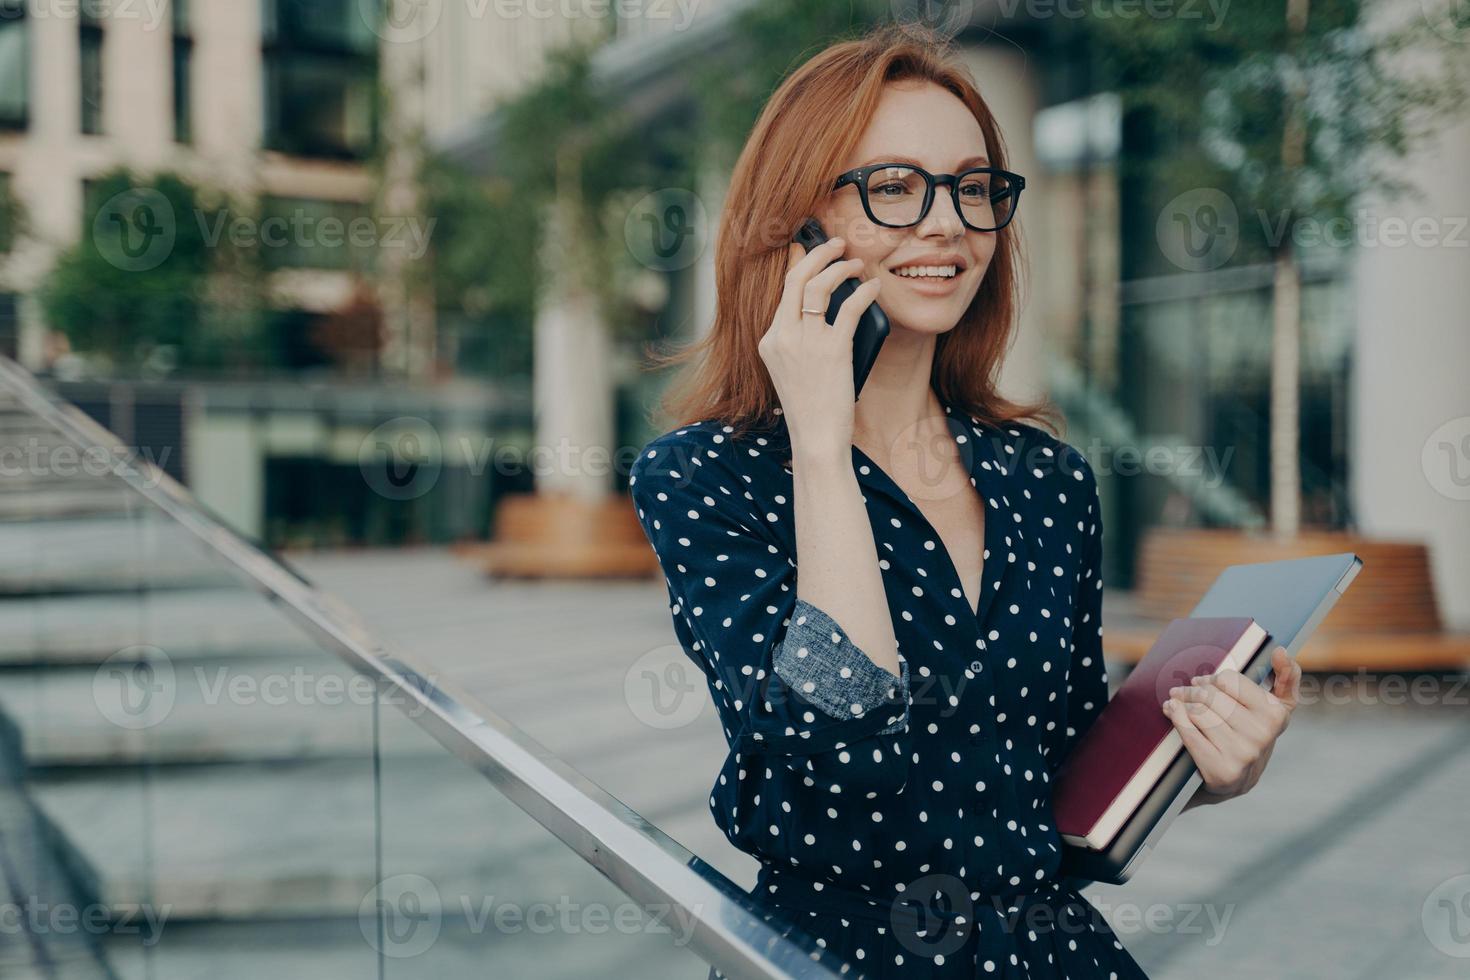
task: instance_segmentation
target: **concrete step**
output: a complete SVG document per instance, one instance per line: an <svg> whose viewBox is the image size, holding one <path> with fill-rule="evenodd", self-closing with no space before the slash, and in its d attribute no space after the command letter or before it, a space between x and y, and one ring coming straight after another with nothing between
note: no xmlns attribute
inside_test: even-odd
<svg viewBox="0 0 1470 980"><path fill-rule="evenodd" d="M0 689L0 709L19 727L24 758L31 767L92 766L132 766L235 761L290 761L329 757L364 757L372 754L374 684L341 661L321 653L311 658L259 658L241 661L200 660L170 663L150 673L151 694L146 694L124 666L19 668L6 671Z"/></svg>
<svg viewBox="0 0 1470 980"><path fill-rule="evenodd" d="M373 685L330 652L306 646L303 634L283 655L260 649L250 656L230 656L225 649L206 656L161 656L147 649L100 664L70 662L8 667L0 689L0 710L15 720L23 734L26 758L32 766L127 765L302 759L370 751ZM473 707L477 688L490 695L483 699L492 710L534 705L534 711L516 712L524 729L538 740L556 742L559 753L572 760L595 759L648 740L657 730L648 727L623 695L624 667L611 660L576 672L533 661L482 679L457 693ZM724 745L712 730L697 742L683 741L712 774L722 756ZM145 679L131 673L144 663L150 664ZM426 669L429 681L440 680Z"/></svg>
<svg viewBox="0 0 1470 980"><path fill-rule="evenodd" d="M376 849L372 760L331 759L294 764L171 766L129 773L110 770L47 773L32 780L33 795L42 812L72 849L93 900L106 903L151 902L181 920L354 915L374 883ZM382 849L385 875L412 873L428 877L442 895L479 895L489 889L509 902L580 892L599 875L497 791L481 775L440 750L428 754L391 756L381 761ZM706 804L666 775L677 763L678 745L652 753L629 754L608 764L605 777L617 782L642 781L644 802L656 804L642 814L655 823Z"/></svg>
<svg viewBox="0 0 1470 980"><path fill-rule="evenodd" d="M396 980L443 980L462 977L538 980L585 980L595 977L647 980L702 980L708 969L692 951L674 944L683 934L669 914L658 923L673 933L658 933L653 928L628 932L609 922L598 934L587 928L561 928L533 931L522 918L520 926L497 926L494 917L486 919L480 903L492 897L476 895L467 915L457 903L433 913L421 932L404 933L397 943L389 943L384 976ZM268 922L239 921L206 923L166 921L158 945L146 950L137 942L116 941L107 946L107 959L119 980L318 980L325 978L368 978L380 976L373 919L346 918ZM601 879L609 894L589 888L571 896L570 922L578 923L585 909L589 924L598 904L615 912L624 904L610 884ZM496 896L491 910L502 905Z"/></svg>
<svg viewBox="0 0 1470 980"><path fill-rule="evenodd" d="M0 893L5 918L0 933L0 975L6 978L65 977L77 980L109 980L100 956L96 933L78 927L81 917L86 905L58 853L48 825L40 816L28 794L23 765L15 749L19 737L13 728L0 716Z"/></svg>
<svg viewBox="0 0 1470 980"><path fill-rule="evenodd" d="M129 490L126 494L120 485L111 488L103 486L74 486L69 483L43 492L10 493L0 494L0 522L41 520L62 517L72 518L105 515L115 516L129 513L130 508L135 512L139 504L136 497Z"/></svg>
<svg viewBox="0 0 1470 980"><path fill-rule="evenodd" d="M142 644L157 648L175 661L211 658L247 659L251 657L296 655L308 658L318 650L294 620L288 620L285 611L259 593L240 588L227 589L161 590L138 594L74 595L34 597L0 602L0 666L29 666L49 664L100 664L124 648Z"/></svg>
<svg viewBox="0 0 1470 980"><path fill-rule="evenodd" d="M132 517L114 515L89 519L77 518L30 522L0 523L0 553L8 557L0 571L0 597L71 593L94 593L124 590L239 585L239 580L196 537L160 513L143 512Z"/></svg>
<svg viewBox="0 0 1470 980"><path fill-rule="evenodd" d="M0 445L27 450L34 448L48 448L65 445L69 446L74 445L70 440L44 423L32 419L8 415L0 419Z"/></svg>

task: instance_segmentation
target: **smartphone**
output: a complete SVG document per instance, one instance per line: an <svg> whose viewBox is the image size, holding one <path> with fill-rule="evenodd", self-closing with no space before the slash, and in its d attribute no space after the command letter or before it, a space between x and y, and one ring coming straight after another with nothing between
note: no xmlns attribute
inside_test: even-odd
<svg viewBox="0 0 1470 980"><path fill-rule="evenodd" d="M888 318L879 305L873 301L862 314L856 328L853 345L854 389L856 398L860 393L890 329ZM818 221L809 217L794 234L793 239L809 252L829 240ZM857 277L851 277L841 283L833 290L825 317L829 325L834 324L843 303L862 283Z"/></svg>

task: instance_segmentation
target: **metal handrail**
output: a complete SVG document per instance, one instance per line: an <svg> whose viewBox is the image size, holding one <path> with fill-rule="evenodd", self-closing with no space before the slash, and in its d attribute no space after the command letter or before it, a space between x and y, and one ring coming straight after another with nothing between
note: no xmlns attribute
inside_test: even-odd
<svg viewBox="0 0 1470 980"><path fill-rule="evenodd" d="M765 921L749 894L500 715L485 709L471 710L376 642L352 610L316 587L280 559L251 544L196 502L185 488L145 459L116 457L116 437L81 410L55 397L17 363L0 355L0 386L25 410L83 450L113 458L112 474L195 536L233 567L245 582L285 608L317 641L374 681L407 716L628 895L646 906L669 907L691 925L689 948L730 978L835 980L843 963L833 953L794 941Z"/></svg>

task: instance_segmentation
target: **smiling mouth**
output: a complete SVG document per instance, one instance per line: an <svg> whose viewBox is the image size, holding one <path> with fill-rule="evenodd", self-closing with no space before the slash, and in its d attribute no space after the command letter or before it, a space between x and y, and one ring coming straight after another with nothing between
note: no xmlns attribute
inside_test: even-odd
<svg viewBox="0 0 1470 980"><path fill-rule="evenodd" d="M950 280L956 277L960 271L957 265L941 265L937 266L912 266L889 270L895 275L901 278L933 282Z"/></svg>

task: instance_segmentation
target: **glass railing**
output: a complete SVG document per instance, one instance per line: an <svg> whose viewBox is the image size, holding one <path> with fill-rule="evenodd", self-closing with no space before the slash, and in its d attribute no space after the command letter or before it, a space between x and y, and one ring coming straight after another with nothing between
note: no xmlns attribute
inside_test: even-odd
<svg viewBox="0 0 1470 980"><path fill-rule="evenodd" d="M377 644L348 609L216 521L165 475L122 450L117 439L0 358L0 802L0 976L131 978L528 977L706 978L711 964L730 977L836 977L844 966L802 934L773 929L743 890L502 718L480 707L469 710L446 679L424 676Z"/></svg>

